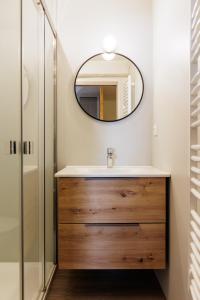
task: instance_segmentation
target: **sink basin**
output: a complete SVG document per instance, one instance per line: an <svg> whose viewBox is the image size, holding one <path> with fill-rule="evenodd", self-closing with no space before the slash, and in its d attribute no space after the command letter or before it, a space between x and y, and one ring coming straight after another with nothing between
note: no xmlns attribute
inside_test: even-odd
<svg viewBox="0 0 200 300"><path fill-rule="evenodd" d="M112 168L107 168L107 166L66 166L65 168L55 174L55 177L170 177L170 174L168 172L164 172L151 166L116 166Z"/></svg>

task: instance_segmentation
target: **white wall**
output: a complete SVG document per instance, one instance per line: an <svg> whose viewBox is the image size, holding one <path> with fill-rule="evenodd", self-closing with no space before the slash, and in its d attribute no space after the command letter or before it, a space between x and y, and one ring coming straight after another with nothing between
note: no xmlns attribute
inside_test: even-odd
<svg viewBox="0 0 200 300"><path fill-rule="evenodd" d="M154 122L158 128L158 136L153 139L153 162L155 166L171 171L172 176L171 181L170 206L170 251L169 255L170 259L168 271L158 273L158 277L166 294L168 300L188 300L188 229L189 207L189 143L190 139L189 134L189 93L190 89L189 78L190 71L189 66L190 60L189 56L190 38L189 34L190 24L190 1L186 0L170 0L166 1L158 0L154 0Z"/></svg>
<svg viewBox="0 0 200 300"><path fill-rule="evenodd" d="M152 110L152 15L152 1L148 0L103 0L99 1L87 0L83 1L79 0L72 1L68 0L58 0L58 34L59 38L58 53L58 167L60 168L68 164L106 164L106 147L114 147L116 152L116 164L135 165L146 165L151 164ZM80 109L75 98L73 90L74 79L77 71L81 64L89 57L102 51L102 41L107 34L112 34L116 37L118 44L118 52L129 56L139 67L143 73L145 86L145 94L142 102L135 114L124 120L114 123L104 123L96 121L89 117Z"/></svg>

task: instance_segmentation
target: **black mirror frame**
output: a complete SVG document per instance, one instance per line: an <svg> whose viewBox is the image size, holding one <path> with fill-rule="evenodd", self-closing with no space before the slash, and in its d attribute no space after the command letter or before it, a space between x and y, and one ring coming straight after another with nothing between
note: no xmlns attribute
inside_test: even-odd
<svg viewBox="0 0 200 300"><path fill-rule="evenodd" d="M140 99L137 105L131 113L124 117L120 119L114 120L102 120L95 117L89 114L81 105L78 99L76 91L76 82L80 71L85 64L93 58L97 56L104 54L102 53L98 53L88 58L81 66L78 70L74 81L74 91L76 99L78 103L78 104L82 110L83 111L89 116L94 119L101 122L105 122L108 123L113 122L117 122L122 120L132 115L136 110L139 106L141 102L144 95L144 80L141 72L138 66L128 57L124 55L119 53L114 53L117 55L119 55L125 58L131 62L137 69L140 74L142 81L142 94Z"/></svg>

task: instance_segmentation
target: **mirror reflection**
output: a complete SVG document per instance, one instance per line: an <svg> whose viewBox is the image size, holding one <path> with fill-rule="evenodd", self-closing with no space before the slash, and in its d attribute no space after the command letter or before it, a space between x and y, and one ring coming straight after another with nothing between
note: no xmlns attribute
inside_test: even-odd
<svg viewBox="0 0 200 300"><path fill-rule="evenodd" d="M99 54L86 61L80 69L76 77L75 84L75 93L79 104L83 110L93 118L103 121L114 121L122 119L128 116L137 108L141 101L143 95L144 85L142 76L140 71L136 65L131 60L124 56L119 54L112 55L110 61L110 57L103 54Z"/></svg>

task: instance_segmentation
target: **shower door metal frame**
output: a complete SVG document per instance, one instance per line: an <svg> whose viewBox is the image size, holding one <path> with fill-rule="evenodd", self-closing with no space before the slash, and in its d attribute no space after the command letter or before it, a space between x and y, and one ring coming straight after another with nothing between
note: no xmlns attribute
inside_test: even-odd
<svg viewBox="0 0 200 300"><path fill-rule="evenodd" d="M20 172L21 178L21 185L20 218L20 242L21 246L20 257L20 299L24 300L24 218L23 220L24 213L23 178L23 121L23 83L22 79L23 47L23 34L22 30L23 22L23 0L19 0L20 10L20 100L21 109L20 124L21 125L20 132L20 150L21 168ZM56 31L47 10L45 5L43 1L37 0L32 0L38 5L42 7L44 14L44 107L45 105L45 16L52 31L54 38L54 121L54 174L57 170L57 113L57 36ZM44 236L43 255L43 288L41 292L41 300L46 298L47 292L51 282L52 278L57 266L56 255L56 239L57 241L56 232L56 206L57 198L56 181L54 178L54 231L55 235L54 240L54 262L55 266L46 285L45 266L45 188L44 191L44 197L43 201L44 209L44 227L42 228ZM44 165L45 163L45 151L44 153ZM45 171L44 173L44 183L45 181ZM45 114L44 116L44 123L45 121ZM45 133L45 126L44 128L44 135ZM45 144L44 147L45 150Z"/></svg>
<svg viewBox="0 0 200 300"><path fill-rule="evenodd" d="M20 148L21 156L20 154L21 160L21 193L20 214L20 228L21 226L20 235L21 248L20 254L21 252L20 259L20 300L24 300L24 221L23 217L24 213L24 209L23 182L23 96L22 75L22 65L23 61L22 52L23 47L22 32L23 16L22 1L24 0L20 0L20 4L19 2L20 8L20 96L21 102L20 100L21 110L21 122L20 127L21 125L20 132Z"/></svg>
<svg viewBox="0 0 200 300"><path fill-rule="evenodd" d="M44 12L44 141L45 139L45 66L46 68L45 59L45 38L46 40L45 31L45 17L51 29L52 33L54 37L54 42L53 46L54 50L54 75L53 73L54 79L54 121L54 138L53 136L54 142L54 174L56 173L57 169L57 116L57 62L57 37L56 32L50 18L49 18L47 9L43 2L42 1L40 2L43 8ZM46 284L46 274L45 270L46 254L46 226L45 203L45 150L45 143L44 145L44 247L43 245L44 250L44 254L43 275L43 291L41 291L45 294L43 295L42 299L45 299L46 295L46 293L51 282L51 280L53 276L53 274L51 274L48 282ZM54 215L54 266L53 273L55 272L56 268L56 244L57 236L56 238L57 233L56 226L57 222L56 221L56 215L57 217L56 208L57 196L56 181L54 177L54 180Z"/></svg>

